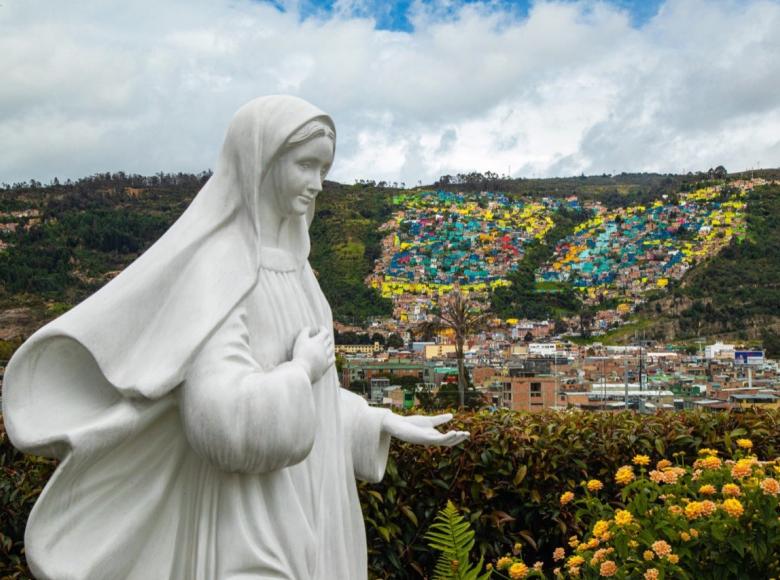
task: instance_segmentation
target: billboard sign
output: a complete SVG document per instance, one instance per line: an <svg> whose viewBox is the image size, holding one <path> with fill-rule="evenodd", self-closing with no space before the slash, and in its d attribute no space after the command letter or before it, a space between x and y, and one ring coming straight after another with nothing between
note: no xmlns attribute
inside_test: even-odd
<svg viewBox="0 0 780 580"><path fill-rule="evenodd" d="M738 365L762 365L765 361L763 351L755 350L734 350L734 362Z"/></svg>

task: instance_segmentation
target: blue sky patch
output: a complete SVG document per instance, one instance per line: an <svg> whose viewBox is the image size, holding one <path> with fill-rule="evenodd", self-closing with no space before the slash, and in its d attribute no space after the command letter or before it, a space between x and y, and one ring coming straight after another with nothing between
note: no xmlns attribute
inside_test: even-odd
<svg viewBox="0 0 780 580"><path fill-rule="evenodd" d="M356 17L369 17L375 19L376 29L411 32L413 28L409 15L413 0L402 0L394 2L385 2L381 0L366 0L362 2L356 2L352 15ZM480 4L505 11L519 18L526 18L533 4L534 0L456 0L447 7L437 6L436 11L443 18L455 14L461 6L469 4ZM634 26L641 27L654 17L665 0L604 0L608 3L629 12ZM333 15L336 2L332 0L303 0L296 5L302 19L314 18L327 18ZM283 0L260 0L271 4L284 12L285 8ZM572 3L591 4L590 0L564 0ZM429 1L423 0L423 4L434 4Z"/></svg>

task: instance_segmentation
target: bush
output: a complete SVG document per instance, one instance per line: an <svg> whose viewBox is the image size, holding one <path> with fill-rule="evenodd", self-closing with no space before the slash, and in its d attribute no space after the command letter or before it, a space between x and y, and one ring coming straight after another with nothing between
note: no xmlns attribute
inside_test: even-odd
<svg viewBox="0 0 780 580"><path fill-rule="evenodd" d="M376 485L359 485L368 534L370 573L376 578L418 578L433 569L438 555L426 545L423 536L439 510L451 499L475 529L475 557L494 562L521 543L525 562L543 561L547 569L553 562L552 553L578 531L577 525L558 502L562 492L576 488L582 480L598 479L604 482L602 497L615 498L612 503L619 507L621 487L613 480L617 468L630 463L635 454L672 458L676 452L695 459L698 448L707 447L730 452L735 439L749 433L754 443L754 451L761 457L776 457L780 449L780 411L756 411L742 413L662 412L648 417L625 411L613 414L569 411L540 413L486 412L460 415L452 427L471 431L471 440L455 448L426 448L394 443L383 483Z"/></svg>
<svg viewBox="0 0 780 580"><path fill-rule="evenodd" d="M623 465L614 476L624 487L620 494L620 508L616 509L599 492L591 493L585 484L583 492L569 492L560 499L578 528L586 532L582 540L572 535L568 544L573 553L566 561L567 573L584 578L597 578L604 573L604 565L617 578L761 579L780 574L780 528L778 503L780 499L780 459L763 463L747 451L753 445L749 439L739 439L732 457L724 461L714 449L700 448L698 458L691 462L680 452L673 462L662 459L652 469L648 455L637 455L632 462L637 466Z"/></svg>

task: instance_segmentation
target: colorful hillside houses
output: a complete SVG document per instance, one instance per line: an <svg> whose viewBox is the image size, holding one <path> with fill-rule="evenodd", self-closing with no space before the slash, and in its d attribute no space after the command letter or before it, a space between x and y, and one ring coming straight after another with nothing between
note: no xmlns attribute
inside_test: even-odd
<svg viewBox="0 0 780 580"><path fill-rule="evenodd" d="M427 319L441 296L449 294L455 287L485 303L490 290L508 285L507 276L522 261L528 242L544 239L554 225L555 214L560 208L583 209L577 197L557 198L513 198L497 193L456 193L445 191L415 191L394 197L395 213L383 226L382 254L366 282L394 302L394 319L404 327ZM740 180L665 196L649 205L638 205L609 209L596 200L583 204L592 216L557 244L552 259L536 272L537 285L567 283L578 289L584 302L610 309L609 319L600 320L608 326L630 316L636 305L644 301L650 292L664 292L694 265L715 255L733 240L746 237L745 196L756 180Z"/></svg>
<svg viewBox="0 0 780 580"><path fill-rule="evenodd" d="M586 300L592 302L611 298L630 301L640 300L646 292L665 288L674 280L679 280L692 265L717 253L735 237L739 239L745 237L744 201L745 189L727 190L720 185L680 194L676 203L655 202L650 208L640 205L608 211L600 209L594 218L578 226L573 234L558 244L554 257L537 275L539 281L568 281L581 290Z"/></svg>
<svg viewBox="0 0 780 580"><path fill-rule="evenodd" d="M490 193L471 194L442 191L423 191L396 196L393 203L399 208L384 228L387 234L383 241L383 253L367 283L380 290L383 296L394 300L398 317L406 320L424 315L440 296L448 294L456 284L462 292L484 294L498 286L508 284L503 277L523 258L523 246L533 239L542 239L554 225L552 214L560 202L547 199L538 201L509 199L506 195Z"/></svg>

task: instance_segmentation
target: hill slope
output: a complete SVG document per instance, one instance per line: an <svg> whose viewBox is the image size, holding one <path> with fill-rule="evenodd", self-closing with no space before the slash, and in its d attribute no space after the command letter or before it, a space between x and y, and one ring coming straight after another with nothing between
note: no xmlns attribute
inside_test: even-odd
<svg viewBox="0 0 780 580"><path fill-rule="evenodd" d="M0 190L0 359L33 330L94 292L151 245L185 209L210 174L137 176L119 173L97 175L71 183L18 184ZM711 335L774 339L780 325L780 185L755 189L747 199L747 232L744 240L732 239L723 252L691 269L680 282L639 311L650 334L668 339ZM317 216L311 229L312 247L311 261L337 320L351 323L391 313L391 303L364 283L381 251L382 233L377 229L394 214L393 198L400 191L365 181L351 186L328 182L318 201ZM514 200L519 196L559 198L575 194L583 203L597 201L607 208L621 208L639 203L648 204L686 188L692 188L703 176L625 175L540 180L514 180L504 183ZM581 308L567 288L539 287L532 275L551 254L556 240L549 239L535 250L531 245L515 276L516 292L502 291L493 306L503 316L517 314L573 315ZM452 189L474 190L487 186L491 176L456 176ZM553 231L560 240L584 217L559 214Z"/></svg>

